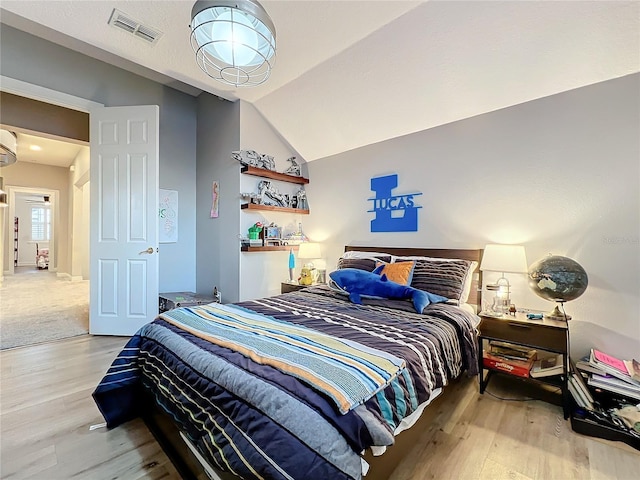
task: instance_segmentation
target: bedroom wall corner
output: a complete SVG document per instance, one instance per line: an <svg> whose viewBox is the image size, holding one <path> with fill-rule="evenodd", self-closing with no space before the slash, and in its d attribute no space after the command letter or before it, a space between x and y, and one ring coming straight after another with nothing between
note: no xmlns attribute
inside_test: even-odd
<svg viewBox="0 0 640 480"><path fill-rule="evenodd" d="M240 171L238 164L231 156L231 152L239 149L239 136L240 110L238 102L233 103L203 92L197 99L198 110L197 121L196 214L196 292L211 295L214 286L221 292L223 303L237 301L240 293L239 259L240 255L238 238L240 211L239 203ZM212 181L219 181L219 216L211 219L212 197Z"/></svg>
<svg viewBox="0 0 640 480"><path fill-rule="evenodd" d="M294 155L300 163L303 175L308 176L307 165L297 151L268 123L255 106L244 101L239 101L240 107L240 148L246 150L254 150L274 157L276 171L282 172L290 165L286 160ZM280 294L280 284L288 278L288 263L289 253L285 251L273 252L241 252L240 257L240 301ZM240 213L239 233L246 236L249 228L257 222L268 224L274 222L283 228L283 234L297 230L299 224L306 225L307 216L280 212L250 212L245 210ZM248 175L241 175L239 192L256 192L260 178ZM273 185L283 193L291 193L298 189L298 185L273 180ZM238 201L237 206L239 213L242 202ZM236 168L240 171L239 163Z"/></svg>

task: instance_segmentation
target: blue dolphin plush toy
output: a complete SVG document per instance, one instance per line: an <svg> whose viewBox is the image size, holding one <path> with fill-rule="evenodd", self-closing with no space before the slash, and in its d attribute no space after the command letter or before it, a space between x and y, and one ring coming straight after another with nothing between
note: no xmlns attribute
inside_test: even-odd
<svg viewBox="0 0 640 480"><path fill-rule="evenodd" d="M432 303L438 303L447 301L447 298L394 282L389 280L385 274L381 275L363 270L351 268L345 268L330 273L329 276L338 287L349 294L350 301L356 304L362 304L361 296L370 296L382 298L397 299L411 299L417 313L422 313L425 307Z"/></svg>

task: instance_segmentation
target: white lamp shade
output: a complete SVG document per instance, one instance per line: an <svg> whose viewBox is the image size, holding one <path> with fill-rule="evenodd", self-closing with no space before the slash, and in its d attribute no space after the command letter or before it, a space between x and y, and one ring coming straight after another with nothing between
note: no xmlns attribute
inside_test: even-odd
<svg viewBox="0 0 640 480"><path fill-rule="evenodd" d="M321 252L319 243L305 242L299 245L298 258L303 259L316 259L321 258Z"/></svg>
<svg viewBox="0 0 640 480"><path fill-rule="evenodd" d="M526 273L528 270L524 246L516 245L489 244L485 246L483 254L480 270L485 271L492 271L506 273Z"/></svg>

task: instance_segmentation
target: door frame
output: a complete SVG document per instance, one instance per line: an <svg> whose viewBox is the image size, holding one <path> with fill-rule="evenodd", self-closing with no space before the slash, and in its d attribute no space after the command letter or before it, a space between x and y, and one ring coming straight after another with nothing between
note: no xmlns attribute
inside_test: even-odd
<svg viewBox="0 0 640 480"><path fill-rule="evenodd" d="M67 108L83 112L90 115L91 109L104 106L104 104L58 91L2 75L0 75L0 91ZM10 212L5 222L6 230L5 239L0 239L7 246L11 246L12 221L13 217ZM11 275L14 271L12 257L10 254L10 269L6 264L3 269ZM15 198L10 198L10 205L9 212L14 211L14 207ZM56 210L58 207L59 201L56 201ZM1 277L4 272L0 272Z"/></svg>
<svg viewBox="0 0 640 480"><path fill-rule="evenodd" d="M9 93L55 105L87 113L89 113L92 108L105 106L103 104L86 99L61 92L13 78L0 75L0 90Z"/></svg>
<svg viewBox="0 0 640 480"><path fill-rule="evenodd" d="M55 252L56 235L60 219L59 202L59 191L46 188L17 186L7 185L7 191L9 202L9 212L8 219L9 227L7 231L8 238L4 245L11 243L11 235L14 231L12 222L15 217L15 200L16 194L22 193L29 194L41 194L51 196L53 206L51 218L51 239L47 242L49 245L49 266L48 270L51 272L57 272L57 268ZM9 268L6 270L9 275L15 274L15 266L13 260L10 254ZM37 262L34 256L34 265Z"/></svg>

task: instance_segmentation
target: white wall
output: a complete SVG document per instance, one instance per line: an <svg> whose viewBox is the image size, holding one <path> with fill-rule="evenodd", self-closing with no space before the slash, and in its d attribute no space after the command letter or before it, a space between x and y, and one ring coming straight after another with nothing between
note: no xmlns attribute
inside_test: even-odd
<svg viewBox="0 0 640 480"><path fill-rule="evenodd" d="M71 261L71 269L70 274L73 280L89 280L89 237L90 215L90 184L89 180L90 174L90 147L82 147L73 163L73 169L70 173L71 177L71 184L70 189L72 209L71 213L72 237L69 254Z"/></svg>
<svg viewBox="0 0 640 480"><path fill-rule="evenodd" d="M525 244L529 265L550 252L572 258L582 265L589 275L589 287L583 296L565 305L568 314L573 315L570 326L574 355L582 355L591 345L625 357L638 356L640 345L640 148L640 73L571 91L318 160L309 163L309 197L322 200L313 201L306 231L312 238L323 241L330 265L334 265L345 244L466 248L479 248L490 242ZM391 173L399 173L398 193L421 191L418 233L370 233L370 178ZM523 277L513 276L513 298L518 306L550 311L552 304L532 294Z"/></svg>
<svg viewBox="0 0 640 480"><path fill-rule="evenodd" d="M289 253L285 251L275 252L241 252L240 257L240 287L239 300L243 300L280 294L281 282L289 279ZM290 165L286 160L295 155L300 163L305 162L277 133L251 103L240 101L240 150L254 150L260 153L273 155L276 165L276 171L282 172ZM249 212L245 210L240 213L240 234L247 236L248 228L259 222L266 224L273 222L283 227L283 234L290 232L297 231L299 222L305 225L308 216L281 212ZM240 175L240 192L256 192L258 184L261 178L248 175ZM299 189L299 185L272 180L273 185L282 193L294 193ZM238 201L238 211L240 212L240 203L246 203ZM308 199L313 209L312 199ZM236 168L240 171L240 164ZM239 242L235 248L239 249ZM306 174L306 164L304 170Z"/></svg>

